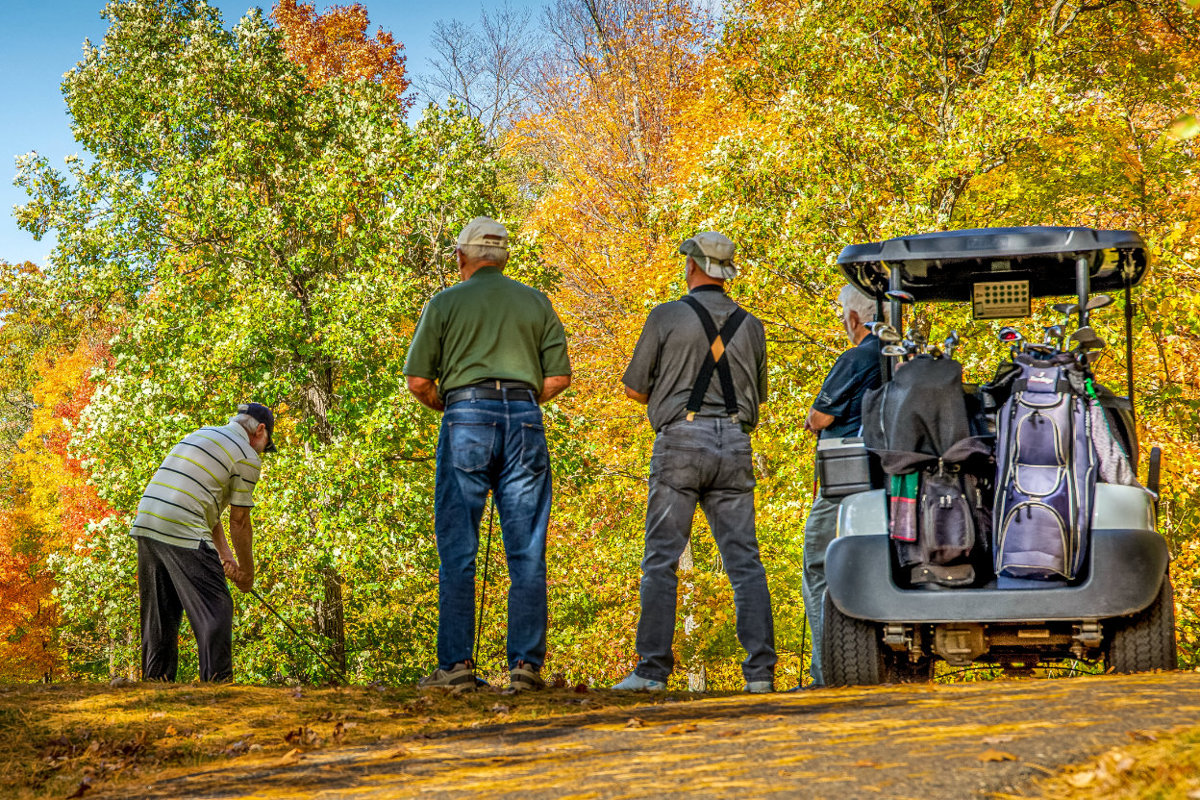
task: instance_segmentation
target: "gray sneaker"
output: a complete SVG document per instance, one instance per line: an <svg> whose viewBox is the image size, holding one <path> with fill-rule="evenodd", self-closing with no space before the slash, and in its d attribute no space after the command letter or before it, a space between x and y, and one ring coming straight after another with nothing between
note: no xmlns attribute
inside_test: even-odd
<svg viewBox="0 0 1200 800"><path fill-rule="evenodd" d="M644 678L634 673L632 673L617 684L612 687L613 690L626 691L665 691L667 687L665 682Z"/></svg>
<svg viewBox="0 0 1200 800"><path fill-rule="evenodd" d="M456 663L450 670L437 669L431 674L421 679L418 683L418 687L423 689L434 688L442 689L457 693L475 691L477 684L473 665L468 661Z"/></svg>
<svg viewBox="0 0 1200 800"><path fill-rule="evenodd" d="M748 681L745 685L743 691L747 693L774 693L773 681L769 680L760 680L758 681Z"/></svg>
<svg viewBox="0 0 1200 800"><path fill-rule="evenodd" d="M546 684L540 675L540 668L522 661L520 661L510 672L510 688L516 691L534 691L544 689Z"/></svg>

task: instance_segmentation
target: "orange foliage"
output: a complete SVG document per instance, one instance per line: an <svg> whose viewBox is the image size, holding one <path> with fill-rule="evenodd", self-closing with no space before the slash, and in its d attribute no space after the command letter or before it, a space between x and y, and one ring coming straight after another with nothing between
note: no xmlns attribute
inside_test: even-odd
<svg viewBox="0 0 1200 800"><path fill-rule="evenodd" d="M406 76L405 58L402 54L403 44L396 42L391 34L379 28L374 37L368 37L369 18L366 7L359 3L346 6L332 6L323 14L317 14L314 5L293 0L280 0L271 14L284 33L285 49L288 57L303 68L310 83L318 87L333 79L342 79L350 82L365 80L382 85L407 110L413 100L401 98L411 83Z"/></svg>
<svg viewBox="0 0 1200 800"><path fill-rule="evenodd" d="M563 277L553 300L570 333L574 376L569 418L587 421L587 429L576 432L583 446L561 465L570 499L557 504L551 534L558 549L592 552L589 564L565 564L550 573L556 625L570 625L574 607L591 609L593 638L555 643L556 658L600 666L600 680L615 680L636 660L629 614L636 610L641 514L629 512L645 504L645 478L652 434L643 408L625 397L620 379L650 307L685 293L678 243L695 230L681 231L679 219L656 218L654 209L694 173L709 141L720 133L709 108L702 109L706 86L713 78L700 51L710 31L691 6L672 0L599 1L589 14L559 16L557 38L569 44L572 62L563 73L548 76L541 88L537 113L519 121L503 148L535 159L540 171L527 177L539 194L523 225L540 244L542 258ZM690 589L690 576L681 591L686 616L694 603L709 601ZM624 565L617 576L608 564Z"/></svg>
<svg viewBox="0 0 1200 800"><path fill-rule="evenodd" d="M50 596L54 586L53 576L45 568L40 531L33 526L27 514L17 511L2 510L0 514L0 679L17 680L44 680L50 678L57 660L53 637L59 619Z"/></svg>
<svg viewBox="0 0 1200 800"><path fill-rule="evenodd" d="M88 523L102 519L112 511L88 482L85 468L69 451L70 426L75 425L95 390L90 380L91 369L109 359L107 347L84 338L73 350L53 349L40 355L36 367L37 381L31 392L36 405L31 426L11 460L8 491L0 517L0 679L50 679L60 656L56 644L57 611L52 595L55 583L46 558L58 549L86 547Z"/></svg>

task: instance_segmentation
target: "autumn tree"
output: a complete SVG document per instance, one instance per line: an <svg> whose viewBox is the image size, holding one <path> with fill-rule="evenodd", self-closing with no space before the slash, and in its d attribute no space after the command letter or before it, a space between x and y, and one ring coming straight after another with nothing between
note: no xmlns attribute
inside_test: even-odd
<svg viewBox="0 0 1200 800"><path fill-rule="evenodd" d="M369 21L367 7L357 2L347 6L334 5L321 14L317 13L314 5L293 0L279 0L272 13L283 34L284 50L288 58L299 65L310 82L318 87L334 79L349 82L363 81L380 85L387 96L394 98L405 108L411 105L413 99L402 97L410 86L402 44L396 41L391 33L379 28L373 36L368 35Z"/></svg>
<svg viewBox="0 0 1200 800"><path fill-rule="evenodd" d="M319 620L338 598L323 576L335 575L347 611L344 631L324 629L335 653L352 652L365 675L413 674L424 667L432 636L413 642L412 630L433 624L429 605L410 606L412 598L429 597L433 553L425 502L430 502L432 422L410 402L398 379L407 336L425 298L444 282L451 231L440 221L496 212L493 159L475 123L456 113L432 110L410 128L393 87L368 75L315 82L287 56L283 33L254 11L228 31L215 9L200 2L110 3L108 33L66 77L63 88L77 138L93 156L57 170L40 156L22 160L20 180L31 194L18 219L37 235L53 230L58 240L37 299L44 307L102 303L123 322L112 344L112 364L96 373L98 387L72 437L104 499L122 514L92 528L92 553L73 557L62 568L70 603L82 603L90 566L105 584L91 600L95 613L117 620L131 608L133 558L127 519L162 454L187 430L225 418L237 402L253 397L279 408L280 452L267 463L255 520L263 587L302 625L315 607ZM242 674L265 679L311 668L305 654L280 663L279 649L305 651L272 633L276 624L255 608L238 629ZM410 607L404 622L381 608Z"/></svg>
<svg viewBox="0 0 1200 800"><path fill-rule="evenodd" d="M638 409L623 404L618 391L622 363L649 306L682 292L673 246L696 229L720 229L737 241L743 272L731 291L767 323L773 390L756 439L760 537L774 596L783 670L805 646L802 612L794 590L800 570L800 537L811 488L812 441L798 425L844 341L834 299L843 279L833 260L844 244L915 232L999 224L1085 224L1139 229L1163 259L1146 291L1147 306L1175 313L1146 315L1138 331L1139 360L1163 365L1144 374L1137 393L1146 442L1171 438L1182 486L1191 481L1186 431L1197 429L1190 408L1168 398L1193 398L1187 368L1191 325L1192 237L1190 143L1166 143L1163 135L1183 111L1197 107L1192 65L1197 21L1177 3L1069 4L883 2L795 4L753 0L730 7L718 42L706 42L695 8L679 8L680 25L650 25L646 19L670 19L671 4L580 2L556 3L558 67L511 145L539 166L529 220L550 266L564 275L558 299L567 310L575 357L587 374L571 409L603 433L590 438L572 492L580 493L589 545L624 549L609 562L635 561L636 535L624 511L641 501L634 481L646 468L633 455L648 449ZM920 308L921 325L958 325L968 341L961 358L983 380L997 361L990 328L955 313ZM632 607L607 586L579 600L578 624L596 626L597 640L626 655L629 641L609 632L605 615ZM721 660L724 630L719 623L703 629L683 653ZM1189 521L1194 498L1179 496L1180 520L1166 519L1167 534ZM1123 372L1123 354L1101 363L1101 378L1114 383ZM632 598L636 569L619 578ZM704 597L704 571L689 602Z"/></svg>

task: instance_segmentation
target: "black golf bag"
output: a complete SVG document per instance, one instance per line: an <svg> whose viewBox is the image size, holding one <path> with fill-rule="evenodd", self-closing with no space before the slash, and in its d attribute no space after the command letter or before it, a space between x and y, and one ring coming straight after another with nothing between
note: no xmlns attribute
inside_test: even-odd
<svg viewBox="0 0 1200 800"><path fill-rule="evenodd" d="M989 447L971 434L959 362L922 355L898 367L892 380L863 396L863 442L878 455L889 480L890 533L899 565L905 569L912 583L962 587L976 582L976 566L986 566L988 559L979 557L989 546L991 519L986 512L985 491L990 480Z"/></svg>
<svg viewBox="0 0 1200 800"><path fill-rule="evenodd" d="M996 543L993 563L998 575L1012 578L1073 580L1085 558L1097 469L1097 456L1093 441L1093 417L1086 391L1088 374L1072 355L1066 354L1039 361L1027 355L1016 355L1015 361L1020 373L1012 383L1012 393L997 413L996 496L993 521Z"/></svg>

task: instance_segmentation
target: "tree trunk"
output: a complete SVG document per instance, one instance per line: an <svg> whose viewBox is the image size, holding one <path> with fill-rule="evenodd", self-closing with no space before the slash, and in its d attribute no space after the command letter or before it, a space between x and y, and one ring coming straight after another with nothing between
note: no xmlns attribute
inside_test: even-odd
<svg viewBox="0 0 1200 800"><path fill-rule="evenodd" d="M343 581L338 571L331 567L323 567L320 573L323 581L324 598L318 605L317 620L321 634L331 642L330 651L331 660L344 672L346 668L343 595L342 591Z"/></svg>
<svg viewBox="0 0 1200 800"><path fill-rule="evenodd" d="M301 396L301 407L308 418L314 420L317 439L323 447L329 445L333 439L333 432L328 420L334 397L334 365L328 357L306 358L297 353L297 358L307 369L310 379ZM342 588L344 581L335 567L329 566L320 570L323 587L323 596L314 609L316 626L319 634L330 642L329 657L345 672L346 666L343 593ZM310 295L302 276L294 275L290 286L292 294L298 299L308 332L314 336L319 332L312 312ZM310 519L313 536L319 535L315 519Z"/></svg>

